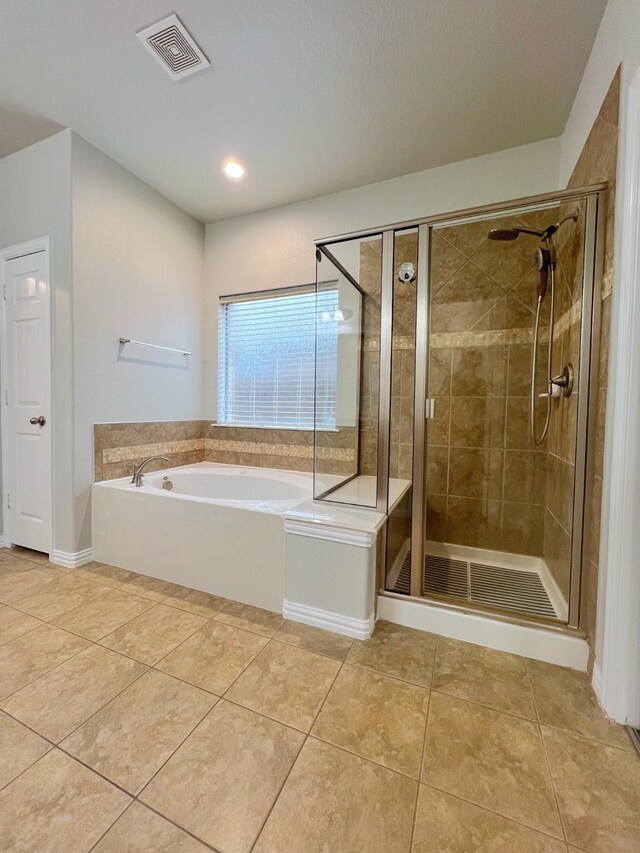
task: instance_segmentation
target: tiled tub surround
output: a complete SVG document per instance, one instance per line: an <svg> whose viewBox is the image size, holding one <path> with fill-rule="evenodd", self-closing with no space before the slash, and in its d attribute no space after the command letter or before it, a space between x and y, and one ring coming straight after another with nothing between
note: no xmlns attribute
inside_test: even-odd
<svg viewBox="0 0 640 853"><path fill-rule="evenodd" d="M152 471L170 467L194 464L203 461L308 472L313 470L313 431L224 426L220 426L201 420L190 421L94 424L95 482L123 477L131 473L135 465L152 455L165 455L169 457L169 463L157 460L149 464L147 470ZM327 433L318 451L326 468L332 473L341 474L352 471L357 457L355 445L355 431L353 427L341 427L333 433Z"/></svg>
<svg viewBox="0 0 640 853"><path fill-rule="evenodd" d="M585 675L380 621L371 640L360 642L283 620L277 615L98 563L67 573L49 565L39 557L18 549L0 551L0 850L112 853L127 850L250 853L316 853L320 850L378 853L464 853L477 849L529 853L627 853L640 847L640 763L623 728L603 718Z"/></svg>
<svg viewBox="0 0 640 853"><path fill-rule="evenodd" d="M204 422L205 448L205 461L312 472L313 468L313 445L314 437L312 431L225 426L220 426ZM357 461L356 428L340 426L334 431L322 432L322 445L317 447L317 459L322 460L323 472L341 475L353 473Z"/></svg>
<svg viewBox="0 0 640 853"><path fill-rule="evenodd" d="M169 464L158 460L150 464L148 470L159 470L164 467L193 464L204 460L204 429L202 420L183 421L118 423L94 424L94 478L96 482L118 478L131 474L135 465L152 455L167 455L170 459Z"/></svg>

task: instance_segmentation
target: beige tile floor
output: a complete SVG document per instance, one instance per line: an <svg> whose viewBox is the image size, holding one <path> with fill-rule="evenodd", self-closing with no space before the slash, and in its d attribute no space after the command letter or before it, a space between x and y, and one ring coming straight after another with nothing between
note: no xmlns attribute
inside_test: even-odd
<svg viewBox="0 0 640 853"><path fill-rule="evenodd" d="M105 565L95 564L71 572L54 567L40 555L16 549L0 551L0 850L40 853L199 853L406 853L619 853L640 850L640 762L624 729L608 721L600 712L585 675L382 622L365 644L283 620L281 616Z"/></svg>

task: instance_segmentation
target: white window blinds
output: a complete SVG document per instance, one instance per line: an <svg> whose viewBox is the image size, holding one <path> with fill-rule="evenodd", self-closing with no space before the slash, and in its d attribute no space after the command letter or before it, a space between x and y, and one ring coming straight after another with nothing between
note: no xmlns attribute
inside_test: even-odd
<svg viewBox="0 0 640 853"><path fill-rule="evenodd" d="M221 298L219 318L219 422L226 424L314 429L314 395L317 403L317 428L335 428L337 363L338 289L323 290L316 295L315 288L306 287L271 292L266 294Z"/></svg>

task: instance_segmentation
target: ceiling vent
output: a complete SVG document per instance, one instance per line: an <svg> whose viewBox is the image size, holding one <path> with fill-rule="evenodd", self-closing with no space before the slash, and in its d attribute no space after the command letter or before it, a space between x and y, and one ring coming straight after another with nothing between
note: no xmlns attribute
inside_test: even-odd
<svg viewBox="0 0 640 853"><path fill-rule="evenodd" d="M137 37L173 80L181 80L210 66L208 59L193 39L177 16L173 14L168 17L138 32Z"/></svg>

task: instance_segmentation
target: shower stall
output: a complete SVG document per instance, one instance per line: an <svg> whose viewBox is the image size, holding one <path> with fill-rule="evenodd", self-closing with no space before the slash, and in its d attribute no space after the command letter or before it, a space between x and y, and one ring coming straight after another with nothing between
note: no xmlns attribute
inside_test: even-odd
<svg viewBox="0 0 640 853"><path fill-rule="evenodd" d="M317 240L317 291L335 290L344 322L338 332L337 409L349 415L332 430L315 429L314 498L376 509L387 516L378 547L378 594L490 614L497 619L579 629L581 617L581 575L589 544L584 522L593 451L594 365L598 365L600 283L604 186L594 186ZM327 405L326 363L322 358L322 321L318 320L316 384L319 410ZM349 431L350 463L339 470L333 449L344 446L340 431Z"/></svg>

